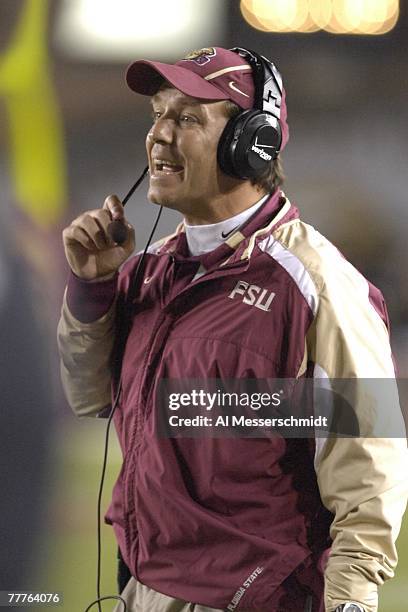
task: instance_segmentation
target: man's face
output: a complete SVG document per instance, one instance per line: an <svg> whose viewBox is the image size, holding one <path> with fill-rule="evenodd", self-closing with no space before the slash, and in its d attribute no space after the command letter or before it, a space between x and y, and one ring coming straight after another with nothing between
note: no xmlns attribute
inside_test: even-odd
<svg viewBox="0 0 408 612"><path fill-rule="evenodd" d="M178 210L188 217L205 212L231 183L231 179L221 172L217 164L217 147L220 136L228 120L224 101L206 103L201 100L187 96L178 90L171 87L161 89L152 99L153 125L146 138L146 144L150 174L150 185L147 197L153 202Z"/></svg>

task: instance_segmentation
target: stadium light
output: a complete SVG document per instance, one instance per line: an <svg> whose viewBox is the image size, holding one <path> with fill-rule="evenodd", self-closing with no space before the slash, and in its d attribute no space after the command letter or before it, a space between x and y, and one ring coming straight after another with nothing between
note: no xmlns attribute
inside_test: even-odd
<svg viewBox="0 0 408 612"><path fill-rule="evenodd" d="M256 28L265 31L287 32L301 29L305 26L309 16L308 9L308 0L287 0L285 3L280 0L244 0L240 5L246 19L251 15L255 17L252 21L251 25Z"/></svg>
<svg viewBox="0 0 408 612"><path fill-rule="evenodd" d="M258 30L266 32L271 31L267 26L263 26L257 15L253 12L252 7L252 0L241 0L240 9L243 16L246 22L254 28Z"/></svg>
<svg viewBox="0 0 408 612"><path fill-rule="evenodd" d="M332 17L329 23L328 29L335 32L343 32L359 34L380 34L385 33L394 27L398 19L399 13L399 4L397 0L334 0L333 5Z"/></svg>
<svg viewBox="0 0 408 612"><path fill-rule="evenodd" d="M325 29L329 23L331 18L333 9L331 0L315 0L309 3L309 13L312 20L315 24L318 29Z"/></svg>
<svg viewBox="0 0 408 612"><path fill-rule="evenodd" d="M252 27L269 32L311 32L321 29L337 34L383 34L391 30L397 22L399 14L399 0L241 0L241 11L245 19Z"/></svg>
<svg viewBox="0 0 408 612"><path fill-rule="evenodd" d="M224 5L217 0L206 0L204 12L202 0L157 0L151 1L123 0L64 0L61 6L55 32L55 41L66 53L80 58L102 60L125 60L137 54L157 54L159 49L162 58L171 58L208 43L208 31L214 41L222 36Z"/></svg>

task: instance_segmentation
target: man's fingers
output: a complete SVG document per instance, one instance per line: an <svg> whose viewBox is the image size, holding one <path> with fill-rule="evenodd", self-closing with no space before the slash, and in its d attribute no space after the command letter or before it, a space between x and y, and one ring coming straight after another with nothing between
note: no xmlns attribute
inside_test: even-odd
<svg viewBox="0 0 408 612"><path fill-rule="evenodd" d="M134 250L135 246L135 230L133 226L127 221L125 221L124 224L127 230L127 236L125 242L121 245L130 253Z"/></svg>
<svg viewBox="0 0 408 612"><path fill-rule="evenodd" d="M68 228L64 229L63 234L64 242L67 246L71 244L79 244L87 250L95 250L95 243L90 237L84 229L77 225L71 224Z"/></svg>
<svg viewBox="0 0 408 612"><path fill-rule="evenodd" d="M108 235L108 228L111 222L112 222L112 218L108 210L104 209L98 209L96 210L89 211L89 215L93 217L103 230L106 235Z"/></svg>
<svg viewBox="0 0 408 612"><path fill-rule="evenodd" d="M124 208L119 198L115 195L111 195L106 198L104 203L103 208L109 212L113 220L118 219L124 219Z"/></svg>
<svg viewBox="0 0 408 612"><path fill-rule="evenodd" d="M127 221L126 220L125 224L128 230L128 234L129 238L130 241L133 242L133 246L135 243L135 228Z"/></svg>
<svg viewBox="0 0 408 612"><path fill-rule="evenodd" d="M73 221L69 227L63 233L64 241L68 244L78 242L87 249L93 251L98 250L102 251L116 246L119 244L131 252L133 250L135 241L135 232L133 226L124 218L112 221L109 213L107 209L96 209L83 214ZM124 232L123 240L116 240L111 230L114 223L120 225ZM79 232L74 230L74 228L82 230Z"/></svg>
<svg viewBox="0 0 408 612"><path fill-rule="evenodd" d="M102 225L98 221L92 214L86 214L73 221L72 225L81 228L89 237L93 243L93 248L99 250L104 250L111 246L109 239Z"/></svg>

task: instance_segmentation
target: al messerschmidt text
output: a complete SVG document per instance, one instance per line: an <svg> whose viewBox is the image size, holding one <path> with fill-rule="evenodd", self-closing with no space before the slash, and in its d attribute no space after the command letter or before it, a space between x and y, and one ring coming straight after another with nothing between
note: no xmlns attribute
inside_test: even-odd
<svg viewBox="0 0 408 612"><path fill-rule="evenodd" d="M314 416L299 418L294 416L271 418L252 418L243 416L231 415L223 415L216 418L214 425L216 427L227 427L231 426L252 427L328 427L328 418L324 416L312 417ZM177 415L170 415L169 420L170 426L177 427L181 426L188 427L209 427L213 426L213 419L211 417L200 415L193 417L180 417Z"/></svg>

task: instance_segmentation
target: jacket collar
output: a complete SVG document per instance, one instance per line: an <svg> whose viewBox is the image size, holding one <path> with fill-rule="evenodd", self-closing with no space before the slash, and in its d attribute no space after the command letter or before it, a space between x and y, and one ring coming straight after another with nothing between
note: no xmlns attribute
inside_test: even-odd
<svg viewBox="0 0 408 612"><path fill-rule="evenodd" d="M207 270L216 266L234 262L238 260L249 260L258 237L264 238L283 223L298 217L298 209L292 205L281 190L276 190L265 202L246 222L239 230L230 236L228 240L212 251L200 256L190 256L183 222L178 226L175 233L161 241L160 248L155 252L159 255L169 254L179 261L199 261Z"/></svg>

